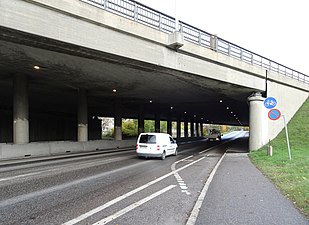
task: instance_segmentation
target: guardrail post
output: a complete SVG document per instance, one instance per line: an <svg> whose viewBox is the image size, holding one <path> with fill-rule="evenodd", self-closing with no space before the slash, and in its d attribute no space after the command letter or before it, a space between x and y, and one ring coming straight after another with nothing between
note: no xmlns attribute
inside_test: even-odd
<svg viewBox="0 0 309 225"><path fill-rule="evenodd" d="M251 52L251 64L253 64L253 54Z"/></svg>
<svg viewBox="0 0 309 225"><path fill-rule="evenodd" d="M134 2L134 21L137 21L138 17L138 11L137 4L138 3Z"/></svg>
<svg viewBox="0 0 309 225"><path fill-rule="evenodd" d="M202 43L201 38L201 32L199 30L198 35L198 41L199 45L201 45L201 41Z"/></svg>
<svg viewBox="0 0 309 225"><path fill-rule="evenodd" d="M104 9L107 9L108 8L107 3L108 5L108 0L104 0Z"/></svg>
<svg viewBox="0 0 309 225"><path fill-rule="evenodd" d="M183 33L183 26L180 22L179 27L180 25L180 33Z"/></svg>
<svg viewBox="0 0 309 225"><path fill-rule="evenodd" d="M211 35L210 38L210 48L215 51L219 50L218 49L218 39L216 35Z"/></svg>
<svg viewBox="0 0 309 225"><path fill-rule="evenodd" d="M162 30L162 16L163 15L159 14L159 30Z"/></svg>
<svg viewBox="0 0 309 225"><path fill-rule="evenodd" d="M244 50L240 49L240 60L243 61L243 51Z"/></svg>
<svg viewBox="0 0 309 225"><path fill-rule="evenodd" d="M228 56L232 55L231 54L231 46L229 42L228 44Z"/></svg>

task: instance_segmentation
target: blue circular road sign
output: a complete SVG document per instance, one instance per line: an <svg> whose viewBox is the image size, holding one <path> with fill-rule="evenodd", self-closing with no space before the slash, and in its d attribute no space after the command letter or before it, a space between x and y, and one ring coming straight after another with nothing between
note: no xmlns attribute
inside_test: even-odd
<svg viewBox="0 0 309 225"><path fill-rule="evenodd" d="M268 114L268 117L272 120L277 120L281 117L281 113L280 110L276 109L271 109Z"/></svg>
<svg viewBox="0 0 309 225"><path fill-rule="evenodd" d="M277 100L276 99L272 97L269 97L264 100L264 105L267 109L271 109L275 107L276 107L277 103Z"/></svg>

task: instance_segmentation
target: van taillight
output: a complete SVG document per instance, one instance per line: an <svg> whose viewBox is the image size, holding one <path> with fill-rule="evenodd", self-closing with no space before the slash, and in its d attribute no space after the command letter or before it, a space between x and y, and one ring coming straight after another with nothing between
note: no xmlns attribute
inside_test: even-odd
<svg viewBox="0 0 309 225"><path fill-rule="evenodd" d="M157 149L159 152L160 148L160 145L157 145Z"/></svg>
<svg viewBox="0 0 309 225"><path fill-rule="evenodd" d="M136 151L138 148L138 143L136 146Z"/></svg>

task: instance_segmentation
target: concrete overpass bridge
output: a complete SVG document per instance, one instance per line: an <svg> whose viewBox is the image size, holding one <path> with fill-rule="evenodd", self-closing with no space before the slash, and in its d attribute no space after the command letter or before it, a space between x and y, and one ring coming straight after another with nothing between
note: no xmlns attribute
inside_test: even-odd
<svg viewBox="0 0 309 225"><path fill-rule="evenodd" d="M1 158L22 157L26 155L43 155L61 153L69 150L70 152L93 150L97 148L121 147L133 143L121 139L121 118L134 118L139 120L139 131L144 130L144 119L155 119L157 131L161 120L167 121L168 132L171 132L171 122L176 121L178 125L177 135L180 139L180 123L184 123L185 137L194 136L201 124L222 124L250 126L250 149L255 150L277 135L283 127L283 122L274 122L267 119L267 112L263 105L264 96L272 96L278 99L280 109L289 121L308 96L309 90L309 80L308 76L192 26L181 21L176 29L175 19L134 1L122 0L65 0L61 1L35 0L2 0L0 4L2 11L0 17L0 146ZM115 118L115 142L101 140L101 122L96 116L107 116ZM192 134L187 134L190 125Z"/></svg>

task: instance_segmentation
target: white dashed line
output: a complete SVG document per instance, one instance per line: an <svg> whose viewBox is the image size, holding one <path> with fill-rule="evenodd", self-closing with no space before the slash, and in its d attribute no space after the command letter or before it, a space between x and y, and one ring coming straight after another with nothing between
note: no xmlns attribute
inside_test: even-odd
<svg viewBox="0 0 309 225"><path fill-rule="evenodd" d="M175 171L174 176L176 179L179 185L181 190L182 190L182 192L188 195L192 194L187 190L188 188L184 181L178 173L177 171L176 173ZM188 160L194 156L192 154L191 156L187 157L172 164L171 169L174 172L176 169L176 164L180 162L187 161L191 161L193 160Z"/></svg>
<svg viewBox="0 0 309 225"><path fill-rule="evenodd" d="M145 198L123 209L119 211L114 214L107 217L93 224L94 225L101 225L106 224L125 214L134 209L142 205L156 197L170 190L175 187L177 186L175 185L171 185L167 187Z"/></svg>
<svg viewBox="0 0 309 225"><path fill-rule="evenodd" d="M202 157L180 168L162 176L152 181L148 182L148 183L137 188L129 192L110 201L104 204L85 213L63 224L64 225L72 225L77 223L101 211L125 199L128 197L133 195L160 181L165 179L170 176L195 164L196 163L200 162L202 160L206 157ZM186 157L189 158L191 157ZM182 161L184 160L179 160Z"/></svg>

